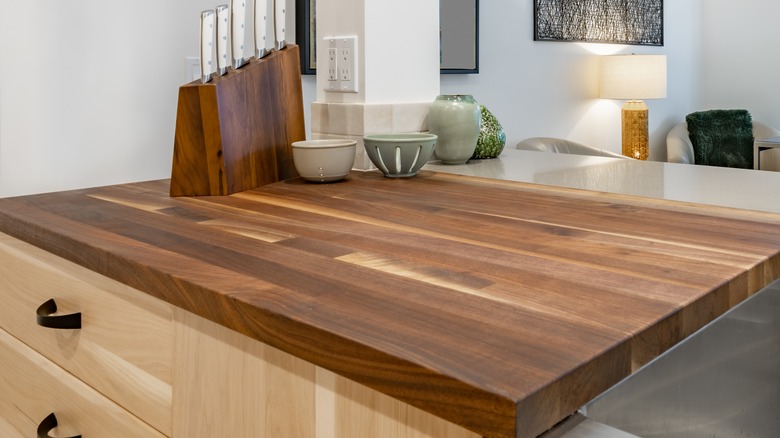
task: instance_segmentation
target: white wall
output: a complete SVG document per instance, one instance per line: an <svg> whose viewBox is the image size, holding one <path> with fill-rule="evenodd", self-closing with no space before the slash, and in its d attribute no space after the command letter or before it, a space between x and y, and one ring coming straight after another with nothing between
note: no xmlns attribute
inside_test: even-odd
<svg viewBox="0 0 780 438"><path fill-rule="evenodd" d="M665 137L669 129L686 114L700 105L701 62L700 13L701 0L665 0L665 43L664 47L607 45L533 41L533 1L491 0L480 2L480 74L471 76L442 76L441 92L448 94L472 94L496 116L506 131L509 148L526 137L545 136L564 138L616 152L621 150L620 108L624 102L598 99L599 60L594 51L608 54L617 53L664 54L668 55L668 99L648 101L650 121L651 160L666 160Z"/></svg>
<svg viewBox="0 0 780 438"><path fill-rule="evenodd" d="M317 102L342 103L403 103L420 101L420 96L433 100L439 92L438 60L438 33L436 25L427 25L438 22L438 0L395 0L391 2L356 0L317 0L318 61L327 59L327 45L321 42L323 37L355 35L358 40L357 73L359 85L356 93L327 92L327 70L324 62L319 62L320 67L317 72L321 86L317 93ZM399 33L398 22L403 22L406 29ZM407 10L414 10L415 14L410 16Z"/></svg>
<svg viewBox="0 0 780 438"><path fill-rule="evenodd" d="M170 175L177 91L184 77L183 57L197 54L197 13L220 2L191 0L112 2L110 7L98 0L0 0L0 189L0 196L5 196L166 177ZM598 58L581 44L532 41L532 1L521 0L480 1L480 75L442 76L441 93L471 93L494 112L506 129L510 145L531 136L559 136L615 151L620 150L620 102L596 99ZM751 109L756 119L780 122L777 88L772 80L773 52L778 36L771 30L778 6L771 0L748 0L736 3L723 0L666 0L665 5L665 47L626 46L619 49L624 53L663 53L669 56L669 98L650 101L651 159L665 160L664 138L667 131L687 113L703 107L743 106ZM303 78L307 113L316 96L313 76ZM135 35L133 24L137 23L142 31ZM701 17L713 23L703 26Z"/></svg>
<svg viewBox="0 0 780 438"><path fill-rule="evenodd" d="M184 57L198 55L199 12L211 8L228 0L143 0L116 2L93 0L0 0L0 144L0 197L170 177L178 87L188 81Z"/></svg>
<svg viewBox="0 0 780 438"><path fill-rule="evenodd" d="M4 1L0 18L0 127L0 196L38 192L163 177L170 171L177 88L183 82L187 35L195 36L198 13L207 2L141 0L134 2L112 2L111 6L96 0L57 1L53 0Z"/></svg>
<svg viewBox="0 0 780 438"><path fill-rule="evenodd" d="M780 13L780 3L773 0L744 0L737 2L725 0L706 0L706 5L703 9L704 17L703 35L706 42L704 53L707 68L703 76L704 101L701 109L724 108L747 108L755 119L766 123L780 129L780 87L777 80L780 69L780 59L777 55L780 44L780 34L777 30Z"/></svg>

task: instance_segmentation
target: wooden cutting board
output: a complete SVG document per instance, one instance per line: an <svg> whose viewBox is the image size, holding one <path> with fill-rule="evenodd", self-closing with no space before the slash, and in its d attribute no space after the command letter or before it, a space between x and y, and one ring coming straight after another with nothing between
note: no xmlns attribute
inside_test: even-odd
<svg viewBox="0 0 780 438"><path fill-rule="evenodd" d="M780 276L780 215L444 174L425 171L410 179L388 179L375 172L355 172L343 183L315 184L293 179L225 197L169 198L169 181L157 181L0 200L0 230L136 288L482 434L493 437L535 437L657 355Z"/></svg>

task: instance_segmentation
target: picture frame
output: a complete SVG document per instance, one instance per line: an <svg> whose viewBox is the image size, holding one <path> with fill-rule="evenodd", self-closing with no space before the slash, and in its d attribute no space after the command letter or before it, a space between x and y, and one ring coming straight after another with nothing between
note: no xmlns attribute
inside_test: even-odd
<svg viewBox="0 0 780 438"><path fill-rule="evenodd" d="M575 2L568 0L534 0L534 41L586 42L637 45L664 46L663 18L663 0L583 0Z"/></svg>
<svg viewBox="0 0 780 438"><path fill-rule="evenodd" d="M479 74L479 0L440 0L440 73L445 74Z"/></svg>
<svg viewBox="0 0 780 438"><path fill-rule="evenodd" d="M299 46L300 54L301 73L304 75L312 75L316 74L316 0L296 0L296 42Z"/></svg>

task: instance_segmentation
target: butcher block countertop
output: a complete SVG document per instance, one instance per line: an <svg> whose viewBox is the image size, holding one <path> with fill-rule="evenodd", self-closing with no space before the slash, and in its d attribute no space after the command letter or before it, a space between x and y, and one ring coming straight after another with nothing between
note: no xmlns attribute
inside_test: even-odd
<svg viewBox="0 0 780 438"><path fill-rule="evenodd" d="M0 199L0 231L29 243L489 437L536 437L662 352L780 276L780 215L776 214L424 171L414 178L389 179L376 172L353 172L345 182L318 185L295 179L224 197L168 197L168 180Z"/></svg>

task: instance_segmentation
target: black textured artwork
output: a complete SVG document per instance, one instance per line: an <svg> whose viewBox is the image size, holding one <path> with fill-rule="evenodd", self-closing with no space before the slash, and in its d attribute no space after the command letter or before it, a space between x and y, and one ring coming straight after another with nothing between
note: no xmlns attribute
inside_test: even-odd
<svg viewBox="0 0 780 438"><path fill-rule="evenodd" d="M663 0L534 0L534 18L535 22L534 39L538 41L571 41L663 46Z"/></svg>

